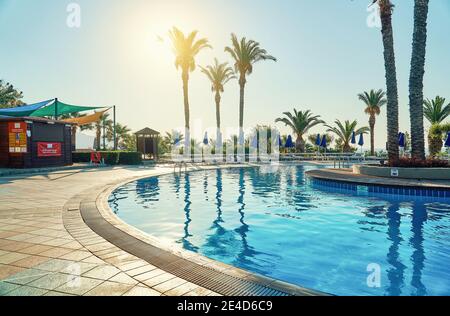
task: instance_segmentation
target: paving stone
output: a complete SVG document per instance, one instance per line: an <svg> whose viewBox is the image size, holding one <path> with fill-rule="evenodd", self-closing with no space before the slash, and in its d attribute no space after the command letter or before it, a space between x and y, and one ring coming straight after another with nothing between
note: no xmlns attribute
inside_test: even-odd
<svg viewBox="0 0 450 316"><path fill-rule="evenodd" d="M45 276L41 278L27 284L29 286L50 290L54 290L56 288L73 280L76 276L72 276L67 274L57 273L53 273Z"/></svg>
<svg viewBox="0 0 450 316"><path fill-rule="evenodd" d="M112 282L106 281L83 295L88 296L120 296L127 292L128 291L134 286L132 285L127 284L123 284Z"/></svg>
<svg viewBox="0 0 450 316"><path fill-rule="evenodd" d="M125 273L122 272L109 279L109 281L121 283L126 284L135 285L139 282L133 278L129 276Z"/></svg>
<svg viewBox="0 0 450 316"><path fill-rule="evenodd" d="M104 282L96 279L92 279L84 277L80 277L76 282L70 282L63 285L57 288L56 287L56 291L66 293L77 295L83 295L94 288Z"/></svg>
<svg viewBox="0 0 450 316"><path fill-rule="evenodd" d="M6 295L8 293L20 287L20 285L9 283L1 281L0 282L0 296Z"/></svg>
<svg viewBox="0 0 450 316"><path fill-rule="evenodd" d="M15 274L11 275L2 281L4 281L16 284L23 285L27 284L33 281L43 277L49 274L48 272L34 269L27 269L22 271Z"/></svg>
<svg viewBox="0 0 450 316"><path fill-rule="evenodd" d="M0 264L0 280L5 279L10 276L18 273L24 270L24 268L19 267L15 266L7 265Z"/></svg>
<svg viewBox="0 0 450 316"><path fill-rule="evenodd" d="M107 280L120 273L121 271L118 269L112 266L97 266L97 267L83 274L83 276L97 279L106 280Z"/></svg>
<svg viewBox="0 0 450 316"><path fill-rule="evenodd" d="M154 287L162 283L172 279L176 277L175 276L171 274L164 272L164 273L153 278L141 282L148 286L153 288Z"/></svg>
<svg viewBox="0 0 450 316"><path fill-rule="evenodd" d="M10 264L19 267L27 268L31 268L43 263L49 260L50 259L46 257L34 256L30 256L23 259L16 261Z"/></svg>
<svg viewBox="0 0 450 316"><path fill-rule="evenodd" d="M7 293L5 296L32 296L30 297L37 296L41 296L47 293L49 291L48 290L37 288L26 286L22 286L12 291Z"/></svg>
<svg viewBox="0 0 450 316"><path fill-rule="evenodd" d="M0 257L0 264L9 264L16 261L29 257L30 256L26 254L16 253L8 253L8 254L1 256Z"/></svg>
<svg viewBox="0 0 450 316"><path fill-rule="evenodd" d="M149 288L140 286L136 286L124 294L124 296L161 296L161 293Z"/></svg>

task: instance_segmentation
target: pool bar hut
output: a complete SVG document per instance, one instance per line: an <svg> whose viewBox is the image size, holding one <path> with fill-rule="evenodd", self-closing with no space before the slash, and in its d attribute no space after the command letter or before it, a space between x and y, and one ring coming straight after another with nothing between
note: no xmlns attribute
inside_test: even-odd
<svg viewBox="0 0 450 316"><path fill-rule="evenodd" d="M106 109L97 107L83 107L66 104L55 99L15 108L0 109L0 168L34 168L55 167L72 165L72 153L74 140L72 134L76 128L80 123L73 119L58 119L63 117L67 117L72 114L98 109ZM98 119L98 113L90 116L83 116L84 123L90 120Z"/></svg>
<svg viewBox="0 0 450 316"><path fill-rule="evenodd" d="M160 133L150 128L145 128L135 133L136 138L137 150L139 152L142 154L144 160L158 160L158 140Z"/></svg>

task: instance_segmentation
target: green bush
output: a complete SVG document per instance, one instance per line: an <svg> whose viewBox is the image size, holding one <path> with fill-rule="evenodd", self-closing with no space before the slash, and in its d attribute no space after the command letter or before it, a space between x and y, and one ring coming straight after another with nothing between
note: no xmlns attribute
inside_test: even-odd
<svg viewBox="0 0 450 316"><path fill-rule="evenodd" d="M115 151L100 151L101 155L104 160L106 165L138 165L142 163L142 157L141 153L137 152ZM74 163L90 163L91 154L90 152L74 152L72 155Z"/></svg>

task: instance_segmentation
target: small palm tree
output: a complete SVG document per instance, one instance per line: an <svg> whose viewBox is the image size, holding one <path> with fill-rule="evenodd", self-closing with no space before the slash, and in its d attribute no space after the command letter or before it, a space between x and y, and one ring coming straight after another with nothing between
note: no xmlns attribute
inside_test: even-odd
<svg viewBox="0 0 450 316"><path fill-rule="evenodd" d="M436 98L432 100L428 99L424 100L424 115L427 120L433 125L442 123L450 114L450 103L445 106L446 99L436 95Z"/></svg>
<svg viewBox="0 0 450 316"><path fill-rule="evenodd" d="M243 133L244 113L245 86L247 82L247 76L252 74L254 64L260 61L271 60L276 62L276 58L268 54L266 50L261 48L259 43L253 40L248 40L244 37L240 41L235 34L231 34L232 46L225 48L225 52L229 53L235 62L235 72L239 74L240 97L239 110L239 121L240 133Z"/></svg>
<svg viewBox="0 0 450 316"><path fill-rule="evenodd" d="M356 129L358 124L356 120L352 122L348 120L345 121L344 124L339 120L335 120L335 127L327 125L328 129L327 131L333 133L338 137L337 141L342 147L343 152L351 152L352 149L350 144L353 132L358 135L368 133L370 129L367 127L363 127Z"/></svg>
<svg viewBox="0 0 450 316"><path fill-rule="evenodd" d="M442 124L445 120L450 114L450 104L445 105L447 99L438 96L432 100L426 99L424 102L424 115L426 119L430 122L431 126L428 132L428 147L430 155L434 157L441 151L443 144L443 136L442 138L443 131Z"/></svg>
<svg viewBox="0 0 450 316"><path fill-rule="evenodd" d="M221 95L224 91L224 87L226 83L233 79L237 79L232 68L228 67L228 63L219 63L217 59L215 59L214 64L206 67L200 67L202 72L207 76L210 81L212 85L211 89L215 94L216 112L217 138L220 134L221 122L220 107L221 99Z"/></svg>
<svg viewBox="0 0 450 316"><path fill-rule="evenodd" d="M320 124L326 124L322 119L321 121L319 115L314 116L310 110L304 111L297 111L295 108L293 113L289 112L283 112L284 118L279 118L275 120L276 123L280 122L290 127L297 137L296 142L296 149L301 152L305 152L305 142L303 136L307 134L310 129Z"/></svg>
<svg viewBox="0 0 450 316"><path fill-rule="evenodd" d="M105 145L105 139L111 140L113 133L113 122L110 118L109 120L110 115L108 113L104 113L99 119L98 121L94 123L94 127L96 135L95 141L96 143L96 149L99 150L101 149L102 134L103 135L104 145L103 147L107 147Z"/></svg>
<svg viewBox="0 0 450 316"><path fill-rule="evenodd" d="M169 34L173 46L173 50L176 58L175 63L176 68L181 70L182 74L183 90L184 102L185 124L186 131L188 132L190 128L190 117L188 84L189 80L189 74L196 69L196 65L195 58L201 51L207 48L211 48L208 42L208 39L204 38L197 40L196 39L198 32L194 31L187 36L177 28L173 27ZM186 138L186 142L189 146L189 136L187 133Z"/></svg>
<svg viewBox="0 0 450 316"><path fill-rule="evenodd" d="M370 116L369 121L370 132L371 138L371 155L374 156L375 154L375 132L376 116L381 113L381 107L387 103L387 101L385 98L385 93L381 89L376 91L372 90L369 92L365 92L358 95L359 100L363 101L366 104L365 113Z"/></svg>
<svg viewBox="0 0 450 316"><path fill-rule="evenodd" d="M115 148L124 147L123 141L126 139L131 131L127 126L117 123L116 126L116 141Z"/></svg>

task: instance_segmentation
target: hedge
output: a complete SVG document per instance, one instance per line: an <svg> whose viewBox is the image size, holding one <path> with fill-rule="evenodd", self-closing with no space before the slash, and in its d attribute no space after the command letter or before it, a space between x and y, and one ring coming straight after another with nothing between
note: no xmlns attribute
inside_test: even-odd
<svg viewBox="0 0 450 316"><path fill-rule="evenodd" d="M142 163L142 157L141 153L137 152L113 151L100 151L101 155L104 160L106 165L138 165ZM73 152L72 157L74 163L90 163L91 154L90 152Z"/></svg>

